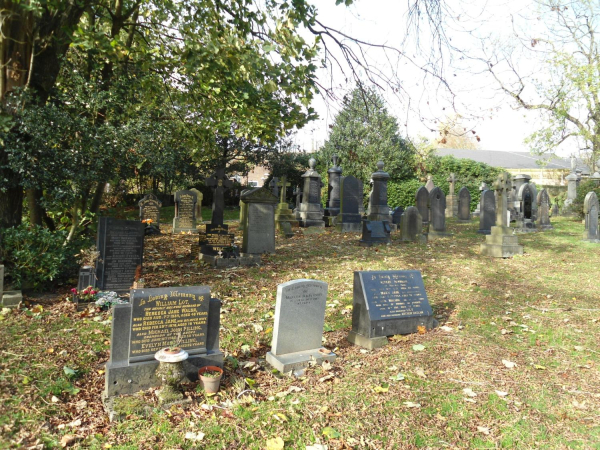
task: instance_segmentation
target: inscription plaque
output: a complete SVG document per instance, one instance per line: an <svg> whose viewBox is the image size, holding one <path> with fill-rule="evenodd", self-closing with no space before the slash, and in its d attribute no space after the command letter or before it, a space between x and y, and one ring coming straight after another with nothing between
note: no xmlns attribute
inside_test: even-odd
<svg viewBox="0 0 600 450"><path fill-rule="evenodd" d="M134 282L137 268L142 266L143 256L144 230L145 226L140 222L101 217L99 220L97 240L97 247L100 255L96 265L96 275L98 279L98 288L105 290L120 290L129 289Z"/></svg>
<svg viewBox="0 0 600 450"><path fill-rule="evenodd" d="M162 348L169 347L179 340L177 346L187 350L190 354L206 352L206 343L210 294L208 287L180 287L136 290L132 291L132 304L130 350L130 360L152 358L154 353Z"/></svg>
<svg viewBox="0 0 600 450"><path fill-rule="evenodd" d="M420 272L415 270L408 271L392 271L354 272L354 293L351 341L363 346L359 341L399 334L407 334L417 332L420 325L430 329L438 324L433 318L433 312L429 304Z"/></svg>
<svg viewBox="0 0 600 450"><path fill-rule="evenodd" d="M316 178L311 178L310 181L308 200L309 203L319 203L320 201L321 180Z"/></svg>

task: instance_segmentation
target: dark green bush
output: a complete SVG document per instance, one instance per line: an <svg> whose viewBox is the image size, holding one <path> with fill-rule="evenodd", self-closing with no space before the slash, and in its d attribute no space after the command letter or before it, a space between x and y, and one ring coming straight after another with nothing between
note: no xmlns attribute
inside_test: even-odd
<svg viewBox="0 0 600 450"><path fill-rule="evenodd" d="M600 186L597 186L595 182L590 180L588 180L580 183L579 187L577 189L577 193L576 197L573 201L572 206L572 211L581 219L583 219L585 215L583 210L585 197L589 192L595 192L600 200Z"/></svg>
<svg viewBox="0 0 600 450"><path fill-rule="evenodd" d="M411 179L410 180L398 181L388 181L388 205L392 208L400 206L404 208L415 205L415 193L422 184L418 179Z"/></svg>
<svg viewBox="0 0 600 450"><path fill-rule="evenodd" d="M77 274L78 264L75 256L82 247L82 242L74 242L64 245L67 234L66 230L53 232L37 226L22 225L18 227L2 230L2 244L1 257L6 267L7 276L17 290L24 287L39 290L46 287L55 282L64 280Z"/></svg>

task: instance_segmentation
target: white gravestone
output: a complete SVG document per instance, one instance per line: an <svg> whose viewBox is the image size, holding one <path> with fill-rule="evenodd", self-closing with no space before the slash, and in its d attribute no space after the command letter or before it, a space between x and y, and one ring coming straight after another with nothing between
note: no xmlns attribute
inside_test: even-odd
<svg viewBox="0 0 600 450"><path fill-rule="evenodd" d="M266 360L273 367L283 373L302 371L313 360L320 365L325 361L331 362L335 359L336 355L324 349L321 344L323 331L328 287L327 283L315 280L300 279L291 281L278 285L276 303L274 327L271 351L267 353Z"/></svg>

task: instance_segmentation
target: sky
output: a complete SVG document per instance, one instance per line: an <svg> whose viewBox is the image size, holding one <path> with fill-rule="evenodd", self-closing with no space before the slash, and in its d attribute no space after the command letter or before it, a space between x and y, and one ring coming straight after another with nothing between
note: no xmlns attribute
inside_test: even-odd
<svg viewBox="0 0 600 450"><path fill-rule="evenodd" d="M407 0L356 0L350 7L336 6L334 0L313 0L319 11L318 19L324 24L365 41L404 49L410 61L398 57L393 53L366 49L366 56L373 65L384 73L397 78L404 93L399 98L389 91L381 93L388 103L389 110L398 120L402 134L414 139L421 135L436 140L437 121L455 113L465 117L462 124L476 132L480 139L480 149L491 150L530 151L523 141L541 122L537 114L515 108L515 104L505 95L500 92L497 83L483 72L483 62L465 58L463 54L474 55L489 54L491 42L514 43L513 23L536 10L531 0L447 0L444 16L449 18L447 31L453 45L464 53L446 52L443 60L446 70L444 77L454 95L452 103L449 91L434 78L426 76L420 66L425 62L414 45L414 39L402 46L407 34ZM306 150L318 149L327 138L329 128L339 108L339 102L325 101L319 96L312 104L320 116L319 120L311 123L297 134L296 143ZM347 76L336 70L333 74L335 91L340 98L355 84L351 81L346 83ZM534 74L537 68L525 59L520 62L525 73ZM428 48L430 35L424 28L420 40L422 50ZM519 31L534 34L535 22L519 22L527 25ZM331 72L320 70L320 83L327 83L331 78ZM573 148L564 148L558 153L566 156L573 152ZM491 37L484 46L477 37ZM413 29L408 36L414 38L415 34Z"/></svg>

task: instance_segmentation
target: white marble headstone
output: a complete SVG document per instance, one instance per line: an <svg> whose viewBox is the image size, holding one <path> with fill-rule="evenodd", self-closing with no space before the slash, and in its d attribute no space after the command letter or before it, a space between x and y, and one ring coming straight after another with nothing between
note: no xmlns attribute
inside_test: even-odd
<svg viewBox="0 0 600 450"><path fill-rule="evenodd" d="M321 362L326 359L332 362L335 358L335 354L327 352L323 353L322 342L328 285L324 282L316 280L298 279L278 285L276 304L272 348L267 355L267 362L280 371L285 372L306 367L311 359Z"/></svg>

